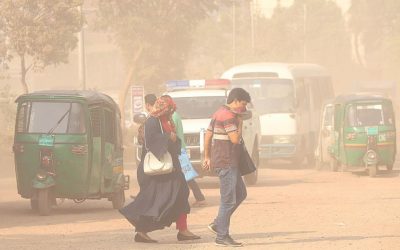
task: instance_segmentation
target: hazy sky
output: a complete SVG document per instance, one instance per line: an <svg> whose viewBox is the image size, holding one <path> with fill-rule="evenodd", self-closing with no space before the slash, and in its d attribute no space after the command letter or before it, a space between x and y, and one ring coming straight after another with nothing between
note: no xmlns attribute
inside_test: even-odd
<svg viewBox="0 0 400 250"><path fill-rule="evenodd" d="M269 17L272 13L275 6L276 6L277 0L256 0L256 2L258 2L259 7L264 14ZM351 0L331 0L335 2L342 8L343 12L346 12L350 6L351 2ZM290 6L293 2L293 0L280 0L283 7L284 6Z"/></svg>

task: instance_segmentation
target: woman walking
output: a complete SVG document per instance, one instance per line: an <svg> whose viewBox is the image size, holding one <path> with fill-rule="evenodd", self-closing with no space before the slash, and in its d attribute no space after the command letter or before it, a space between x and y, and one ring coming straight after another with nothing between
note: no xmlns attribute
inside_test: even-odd
<svg viewBox="0 0 400 250"><path fill-rule="evenodd" d="M188 201L189 191L183 174L180 165L178 157L181 148L180 141L176 136L175 127L171 119L172 115L176 108L176 106L172 99L167 97L160 97L156 102L150 116L145 123L144 132L144 137L145 146L142 151L141 161L138 167L138 180L141 185L140 190L134 201L123 208L119 210L135 228L136 232L135 239L136 242L152 243L158 242L149 237L147 233L169 226L176 221L176 227L179 231L176 238L180 241L200 239L200 237L190 232L187 226L187 215L190 211L190 207ZM174 169L172 173L160 175L146 175L143 168L144 162L144 158L148 149L158 158L168 151L172 157Z"/></svg>

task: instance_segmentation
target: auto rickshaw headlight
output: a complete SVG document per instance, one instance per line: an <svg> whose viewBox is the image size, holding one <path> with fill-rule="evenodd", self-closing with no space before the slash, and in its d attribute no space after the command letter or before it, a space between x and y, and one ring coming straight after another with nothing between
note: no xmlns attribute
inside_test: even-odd
<svg viewBox="0 0 400 250"><path fill-rule="evenodd" d="M46 179L47 178L47 174L43 172L39 173L37 173L36 176L37 179L42 181Z"/></svg>
<svg viewBox="0 0 400 250"><path fill-rule="evenodd" d="M376 152L372 150L371 150L367 152L367 157L368 159L372 159L375 160L377 156Z"/></svg>

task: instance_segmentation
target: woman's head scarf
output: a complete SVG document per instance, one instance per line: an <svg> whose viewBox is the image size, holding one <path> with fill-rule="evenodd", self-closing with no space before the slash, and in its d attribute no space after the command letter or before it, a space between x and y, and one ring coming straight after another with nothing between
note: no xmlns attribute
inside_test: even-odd
<svg viewBox="0 0 400 250"><path fill-rule="evenodd" d="M176 109L176 105L172 98L168 95L163 95L157 99L153 107L153 109L151 113L150 112L151 116L159 118L163 128L164 132L170 133L171 132L175 132L175 126L172 119L172 116Z"/></svg>

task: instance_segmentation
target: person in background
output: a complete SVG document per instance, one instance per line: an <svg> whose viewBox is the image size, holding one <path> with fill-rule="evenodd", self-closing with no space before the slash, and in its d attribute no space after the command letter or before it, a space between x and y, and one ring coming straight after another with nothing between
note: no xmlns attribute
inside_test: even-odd
<svg viewBox="0 0 400 250"><path fill-rule="evenodd" d="M200 189L199 185L197 183L193 177L192 179L188 180L187 181L189 188L191 189L196 201L192 203L192 207L199 207L207 205L205 198L203 194ZM182 121L180 115L175 111L172 117L174 123L176 128L176 132L178 137L181 141L181 149L182 153L180 154L186 154L186 146L184 136ZM190 164L190 160L188 163ZM182 166L182 161L181 164Z"/></svg>
<svg viewBox="0 0 400 250"><path fill-rule="evenodd" d="M156 95L152 94L148 94L144 96L145 104L145 108L148 114L150 114L153 109L155 103L157 99ZM142 145L143 147L144 139L144 122L142 125L141 123L138 129L138 135L137 137L139 145Z"/></svg>
<svg viewBox="0 0 400 250"><path fill-rule="evenodd" d="M155 103L157 99L156 95L154 94L148 94L144 96L145 104L145 108L149 117L149 115L153 109ZM143 149L144 141L144 124L146 123L142 123L138 128L137 137L138 144L142 146ZM140 180L144 178L140 178L141 173L142 174L139 168L137 168L137 178L139 186L140 187L142 186ZM137 198L133 195L129 196L133 199Z"/></svg>
<svg viewBox="0 0 400 250"><path fill-rule="evenodd" d="M188 201L189 189L181 169L178 157L181 148L180 139L176 137L175 127L172 121L172 115L176 108L175 104L171 98L161 97L157 100L149 117L146 121L144 127L145 145L143 148L140 163L138 167L138 180L140 184L140 189L135 200L126 206L120 209L121 214L134 226L137 233L134 238L136 242L151 243L156 243L157 241L149 237L148 232L150 232L168 227L175 221L178 230L177 239L181 241L201 239L199 237L188 230L187 221L187 216L190 212L190 207ZM147 150L151 151L158 159L168 151L171 155L173 163L174 171L168 174L158 175L146 175L144 172L144 160Z"/></svg>
<svg viewBox="0 0 400 250"><path fill-rule="evenodd" d="M248 92L241 88L235 88L230 91L227 100L227 104L222 106L213 114L212 119L205 135L205 146L204 144L205 158L202 166L206 170L214 169L219 176L220 184L220 205L218 215L213 223L209 224L208 228L217 235L215 242L217 246L226 246L235 247L242 246L242 244L232 239L229 233L230 220L233 213L247 196L246 188L239 171L238 165L241 150L240 146L242 135L242 119L239 114L246 112L246 104L252 101ZM214 143L210 143L213 139Z"/></svg>
<svg viewBox="0 0 400 250"><path fill-rule="evenodd" d="M152 113L151 112L157 99L156 95L154 94L148 94L144 96L145 104L145 108L148 113Z"/></svg>

